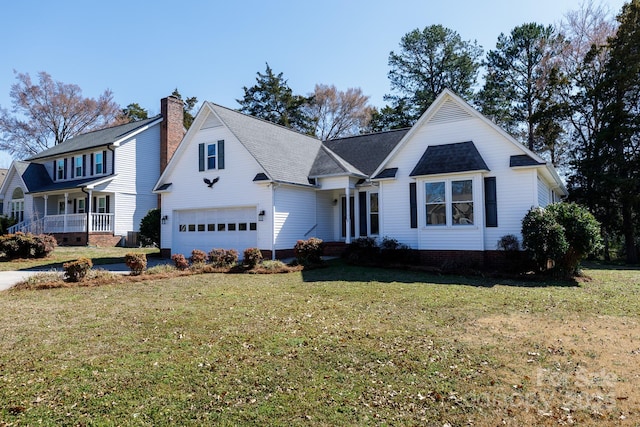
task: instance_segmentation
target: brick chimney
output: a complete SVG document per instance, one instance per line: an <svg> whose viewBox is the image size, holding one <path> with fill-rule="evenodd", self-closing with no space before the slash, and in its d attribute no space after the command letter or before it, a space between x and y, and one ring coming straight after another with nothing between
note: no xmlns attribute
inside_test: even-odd
<svg viewBox="0 0 640 427"><path fill-rule="evenodd" d="M160 148L160 173L162 173L171 159L173 155L184 135L183 112L184 105L182 100L174 96L171 96L161 99L161 114L163 117L163 121L161 125Z"/></svg>

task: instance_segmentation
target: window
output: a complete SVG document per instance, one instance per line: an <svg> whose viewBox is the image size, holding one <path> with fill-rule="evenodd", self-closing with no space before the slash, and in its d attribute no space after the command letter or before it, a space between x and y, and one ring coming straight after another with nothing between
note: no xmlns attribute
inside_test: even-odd
<svg viewBox="0 0 640 427"><path fill-rule="evenodd" d="M207 147L207 169L216 169L216 145L214 142L213 144L209 144Z"/></svg>
<svg viewBox="0 0 640 427"><path fill-rule="evenodd" d="M425 184L426 222L427 225L446 225L446 203L445 182L434 182Z"/></svg>
<svg viewBox="0 0 640 427"><path fill-rule="evenodd" d="M251 231L256 231L257 229L257 223L253 222L252 221L249 225Z"/></svg>
<svg viewBox="0 0 640 427"><path fill-rule="evenodd" d="M375 235L379 234L379 193L370 193L369 196L370 210L369 208L370 226L370 234Z"/></svg>
<svg viewBox="0 0 640 427"><path fill-rule="evenodd" d="M86 213L86 202L85 198L78 198L76 202L76 213Z"/></svg>
<svg viewBox="0 0 640 427"><path fill-rule="evenodd" d="M11 214L10 212L11 218L12 218L18 222L20 222L24 221L24 200L12 200L10 203Z"/></svg>
<svg viewBox="0 0 640 427"><path fill-rule="evenodd" d="M197 226L198 232L204 232L205 230L205 224L198 224Z"/></svg>
<svg viewBox="0 0 640 427"><path fill-rule="evenodd" d="M469 225L474 223L473 210L473 201L472 180L464 180L462 181L452 181L451 187L452 189L452 223L455 225Z"/></svg>
<svg viewBox="0 0 640 427"><path fill-rule="evenodd" d="M59 181L65 178L64 174L65 170L64 166L65 164L64 159L58 159L56 162L56 177Z"/></svg>
<svg viewBox="0 0 640 427"><path fill-rule="evenodd" d="M179 232L186 232L187 228L186 224L180 224L179 227Z"/></svg>
<svg viewBox="0 0 640 427"><path fill-rule="evenodd" d="M247 223L239 223L238 226L238 230L241 231L246 231L247 229Z"/></svg>
<svg viewBox="0 0 640 427"><path fill-rule="evenodd" d="M228 231L236 231L236 224L234 223L229 223L228 226Z"/></svg>
<svg viewBox="0 0 640 427"><path fill-rule="evenodd" d="M105 169L104 166L104 156L102 152L100 152L95 154L95 174L103 174Z"/></svg>
<svg viewBox="0 0 640 427"><path fill-rule="evenodd" d="M107 208L106 197L102 196L97 198L97 213L105 213L107 212Z"/></svg>
<svg viewBox="0 0 640 427"><path fill-rule="evenodd" d="M83 159L80 155L80 157L75 157L75 161L74 159L75 165L74 164L75 171L75 176L77 177L81 177L83 174Z"/></svg>
<svg viewBox="0 0 640 427"><path fill-rule="evenodd" d="M200 143L198 146L198 165L199 171L202 171L216 169L220 170L225 169L225 140L218 140L217 142L207 143Z"/></svg>
<svg viewBox="0 0 640 427"><path fill-rule="evenodd" d="M207 231L211 231L209 232L215 231L215 224L211 223L207 224Z"/></svg>
<svg viewBox="0 0 640 427"><path fill-rule="evenodd" d="M473 182L470 178L469 180L463 180L432 182L425 183L426 226L437 225L470 225L474 224L473 196Z"/></svg>
<svg viewBox="0 0 640 427"><path fill-rule="evenodd" d="M188 231L191 232L195 232L196 230L196 225L194 224L189 224L188 227Z"/></svg>
<svg viewBox="0 0 640 427"><path fill-rule="evenodd" d="M226 228L226 224L224 223L219 223L217 226L217 230L220 231L225 231Z"/></svg>

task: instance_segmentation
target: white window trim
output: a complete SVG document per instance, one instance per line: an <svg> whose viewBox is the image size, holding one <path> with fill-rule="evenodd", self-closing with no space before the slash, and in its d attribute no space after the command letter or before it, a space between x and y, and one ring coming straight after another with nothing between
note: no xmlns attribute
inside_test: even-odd
<svg viewBox="0 0 640 427"><path fill-rule="evenodd" d="M479 183L478 175L458 175L451 177L442 177L425 179L418 181L418 188L422 188L418 192L418 201L419 205L418 216L419 226L424 230L441 230L446 229L459 230L476 229L480 227L478 221L484 221L477 209L484 209L484 205L480 199L482 189ZM466 181L468 180L472 181L472 200L474 213L473 214L473 224L453 224L453 216L452 211L453 207L452 188L452 182L457 181ZM436 183L439 182L445 182L445 206L446 224L433 224L431 225L426 223L426 183Z"/></svg>
<svg viewBox="0 0 640 427"><path fill-rule="evenodd" d="M83 169L83 158L80 154L80 156L75 157L74 162L76 163L72 166L74 169L74 175L77 179L77 177L82 177L84 172ZM78 170L80 170L79 174Z"/></svg>
<svg viewBox="0 0 640 427"><path fill-rule="evenodd" d="M219 150L218 143L216 142L211 142L213 143L209 143L205 144L205 170L217 170L218 168L218 160ZM215 163L215 167L213 168L209 168L209 158L213 158ZM215 154L213 155L209 155L209 147L214 145L215 149Z"/></svg>
<svg viewBox="0 0 640 427"><path fill-rule="evenodd" d="M74 213L86 213L87 206L86 205L86 199L84 198L77 198L76 207L76 212ZM80 205L82 202L83 206L82 211L80 211Z"/></svg>
<svg viewBox="0 0 640 427"><path fill-rule="evenodd" d="M105 174L106 170L106 161L105 156L104 156L102 151L101 151L94 153L94 175L101 175ZM98 165L101 165L102 171L98 172ZM102 157L101 162L98 162L98 156Z"/></svg>
<svg viewBox="0 0 640 427"><path fill-rule="evenodd" d="M55 172L56 180L64 180L64 159L57 159L56 162L56 168Z"/></svg>

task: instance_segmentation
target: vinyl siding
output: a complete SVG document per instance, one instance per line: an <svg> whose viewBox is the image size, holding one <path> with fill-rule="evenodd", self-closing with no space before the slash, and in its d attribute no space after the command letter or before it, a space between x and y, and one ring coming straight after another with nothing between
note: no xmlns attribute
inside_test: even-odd
<svg viewBox="0 0 640 427"><path fill-rule="evenodd" d="M18 187L22 188L23 193L27 193L27 190L22 183L22 181L18 174L14 174L7 188L3 205L4 213L9 216L11 212L11 204L10 204L14 190ZM34 212L33 198L30 194L24 194L24 219L25 221L39 218L43 216L43 212Z"/></svg>
<svg viewBox="0 0 640 427"><path fill-rule="evenodd" d="M397 179L381 182L381 218L384 222L384 234L395 238L411 247L420 249L493 250L499 238L506 234L520 235L521 221L529 208L538 201L534 198L536 172L532 169L514 169L509 166L509 156L523 154L521 150L481 119L457 111L448 104L446 114L435 113L436 120L424 123L384 167L398 167ZM474 181L474 226L465 229L454 227L434 231L425 229L424 178L418 178L418 229L410 229L409 196L409 183L417 180L408 176L428 146L457 143L472 141L489 168L489 172L472 174ZM497 189L498 227L486 228L484 222L484 203L483 176L495 176ZM447 179L466 175L455 174L430 177Z"/></svg>
<svg viewBox="0 0 640 427"><path fill-rule="evenodd" d="M275 189L275 223L274 225L276 249L292 249L295 245L297 240L306 239L313 236L317 227L316 204L316 192L312 189L307 189L288 186L282 186Z"/></svg>
<svg viewBox="0 0 640 427"><path fill-rule="evenodd" d="M273 217L271 199L272 188L268 184L252 182L255 174L265 172L229 130L221 125L193 132L188 140L183 140L182 144L186 144L172 160L174 166L165 177L163 183L173 183L168 193L162 193L162 214L169 217L167 224L162 225L161 248L171 248L173 233L177 232L177 225L174 220L176 210L244 207L253 207L258 212L265 210L264 221L257 221L257 244L260 249L272 249L272 225ZM200 143L211 143L225 139L225 169L206 170L201 172L198 170L199 156L198 147ZM219 181L210 188L204 183L203 178L213 179L218 177Z"/></svg>
<svg viewBox="0 0 640 427"><path fill-rule="evenodd" d="M539 176L537 179L538 204L539 207L545 207L550 204L550 189L543 181Z"/></svg>

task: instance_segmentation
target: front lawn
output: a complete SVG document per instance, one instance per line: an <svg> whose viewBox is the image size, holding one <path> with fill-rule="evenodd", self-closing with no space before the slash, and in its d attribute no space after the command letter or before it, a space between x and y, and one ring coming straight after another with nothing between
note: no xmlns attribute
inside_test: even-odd
<svg viewBox="0 0 640 427"><path fill-rule="evenodd" d="M122 263L124 255L129 252L144 253L148 256L159 255L159 250L156 248L133 248L111 247L85 247L61 246L56 248L48 257L36 259L26 259L7 261L0 261L0 271L7 271L31 269L35 268L42 269L61 269L63 263L76 260L81 257L91 258L94 265L101 265L115 263Z"/></svg>
<svg viewBox="0 0 640 427"><path fill-rule="evenodd" d="M335 262L328 268L281 275L208 274L99 287L0 292L0 425L447 425L555 425L575 422L581 425L637 425L640 421L640 325L640 270L587 269L590 280L579 283L506 282L489 279L431 275L415 272L358 268Z"/></svg>

